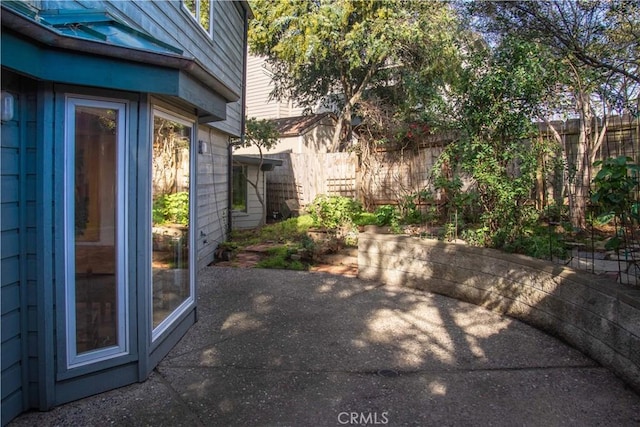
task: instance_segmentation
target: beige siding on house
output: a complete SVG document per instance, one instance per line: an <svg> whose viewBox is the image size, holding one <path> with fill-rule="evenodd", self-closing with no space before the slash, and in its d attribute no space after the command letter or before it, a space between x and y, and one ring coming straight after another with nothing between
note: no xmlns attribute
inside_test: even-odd
<svg viewBox="0 0 640 427"><path fill-rule="evenodd" d="M199 269L212 262L214 258L214 252L218 245L227 239L228 211L228 177L229 173L228 166L228 136L221 132L212 130L205 126L200 126L198 139L206 143L209 149L203 154L198 154L197 201L198 220L196 235L197 265Z"/></svg>
<svg viewBox="0 0 640 427"><path fill-rule="evenodd" d="M235 229L243 229L254 228L259 226L265 214L256 194L255 188L247 183L247 212L233 211L232 216L232 227ZM255 183L256 179L256 173L258 177L258 184L257 186L262 195L263 200L267 201L264 198L266 193L265 188L265 173L261 171L258 175L258 165L247 165L247 171L248 179Z"/></svg>
<svg viewBox="0 0 640 427"><path fill-rule="evenodd" d="M334 132L336 126L334 120L329 117L325 117L320 122L316 124L303 135L302 148L299 152L302 153L326 153L330 151L332 143L333 132Z"/></svg>
<svg viewBox="0 0 640 427"><path fill-rule="evenodd" d="M287 153L309 154L318 153L326 153L330 151L335 124L333 120L329 117L325 117L320 122L316 123L302 135L281 137L276 145L269 150L263 150L263 154L268 155L272 154ZM234 154L259 154L258 149L254 146L234 149Z"/></svg>
<svg viewBox="0 0 640 427"><path fill-rule="evenodd" d="M246 113L247 117L254 117L258 119L267 119L291 117L303 115L304 109L295 105L292 101L279 101L269 99L273 86L269 72L264 57L254 56L249 53L247 63L247 98Z"/></svg>

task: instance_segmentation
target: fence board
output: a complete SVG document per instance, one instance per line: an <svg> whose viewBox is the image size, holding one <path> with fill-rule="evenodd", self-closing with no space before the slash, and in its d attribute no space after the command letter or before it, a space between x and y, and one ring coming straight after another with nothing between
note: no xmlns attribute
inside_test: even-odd
<svg viewBox="0 0 640 427"><path fill-rule="evenodd" d="M409 151L391 147L373 152L365 165L359 168L356 153L282 153L268 156L283 160L283 165L267 174L267 205L270 212L279 210L283 200L295 199L301 207L310 204L318 194L338 195L357 198L363 202L367 208L374 208L379 205L400 202L404 197L426 190L433 190L432 171L439 157L448 144L455 143L458 136L452 133L429 135L417 148ZM631 156L636 163L640 163L639 132L640 125L637 118L625 117L611 117L605 141L598 153L597 159L622 155ZM577 144L579 127L576 119L555 126L574 151ZM543 178L544 192L550 194L563 188L563 177L550 175ZM540 126L540 136L548 135L544 126ZM441 198L441 194L433 193L437 203Z"/></svg>

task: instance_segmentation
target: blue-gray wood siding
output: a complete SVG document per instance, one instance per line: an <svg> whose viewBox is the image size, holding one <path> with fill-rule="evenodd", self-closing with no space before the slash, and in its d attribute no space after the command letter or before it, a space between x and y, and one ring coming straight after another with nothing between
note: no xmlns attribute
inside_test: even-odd
<svg viewBox="0 0 640 427"><path fill-rule="evenodd" d="M242 89L244 46L244 16L242 7L238 2L228 1L212 1L213 9L211 20L213 28L213 37L208 35L190 14L181 1L102 1L92 0L62 1L42 0L39 5L43 9L104 9L134 28L137 28L166 43L184 50L185 55L197 58L200 63L222 82L235 92L241 94ZM224 132L238 137L241 132L242 101L227 104L227 119L222 122L217 122L213 125Z"/></svg>
<svg viewBox="0 0 640 427"><path fill-rule="evenodd" d="M1 224L1 243L1 320L2 382L1 386L2 394L2 426L23 410L24 393L22 376L24 363L22 348L24 339L22 328L22 319L24 308L21 297L22 289L26 284L21 276L21 249L19 244L21 228L21 213L24 209L21 204L20 137L20 128L18 119L2 123L1 134ZM17 101L19 101L18 94L14 92Z"/></svg>
<svg viewBox="0 0 640 427"><path fill-rule="evenodd" d="M198 139L207 144L207 153L198 154L197 207L198 228L196 232L197 250L197 264L199 270L214 261L214 252L218 245L227 239L228 209L228 164L229 154L228 147L229 137L221 132L201 126L198 135Z"/></svg>
<svg viewBox="0 0 640 427"><path fill-rule="evenodd" d="M35 331L29 331L28 327L35 324L35 298L30 298L35 290L36 232L35 184L36 178L35 144L36 128L36 93L14 75L3 71L3 90L8 89L15 97L15 112L13 120L2 123L2 134L0 147L2 163L1 231L1 246L2 350L2 421L3 425L28 406L30 372L37 368L37 359L30 359L28 346Z"/></svg>

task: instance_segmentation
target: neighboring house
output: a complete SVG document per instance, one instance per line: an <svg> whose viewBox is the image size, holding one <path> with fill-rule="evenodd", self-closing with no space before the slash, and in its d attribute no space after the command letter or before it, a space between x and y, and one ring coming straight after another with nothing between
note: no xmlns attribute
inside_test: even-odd
<svg viewBox="0 0 640 427"><path fill-rule="evenodd" d="M326 153L331 151L332 138L336 123L336 119L334 115L330 113L324 113L320 114L316 114L274 119L269 120L276 128L279 135L279 142L269 149L264 151L271 154L276 153L285 153L308 154ZM240 154L258 154L258 149L254 145L249 147L235 148L233 153Z"/></svg>
<svg viewBox="0 0 640 427"><path fill-rule="evenodd" d="M245 229L257 227L265 223L267 214L266 209L266 184L265 173L273 170L275 166L282 166L282 160L256 157L252 156L247 156L235 155L233 156L232 217L233 229ZM258 196L258 192L264 203L261 204Z"/></svg>
<svg viewBox="0 0 640 427"><path fill-rule="evenodd" d="M218 243L226 240L231 201L229 195L231 159L229 139L241 136L247 22L251 12L246 1L33 1L1 2L2 126L1 200L2 382L2 426L26 409L46 410L60 404L146 379L151 371L195 321L198 270L212 261Z"/></svg>
<svg viewBox="0 0 640 427"><path fill-rule="evenodd" d="M272 75L264 57L248 54L247 63L247 94L246 113L247 117L253 117L257 119L271 119L284 118L303 115L304 111L303 107L296 106L292 100L288 100L278 101L271 98L270 94L273 88Z"/></svg>

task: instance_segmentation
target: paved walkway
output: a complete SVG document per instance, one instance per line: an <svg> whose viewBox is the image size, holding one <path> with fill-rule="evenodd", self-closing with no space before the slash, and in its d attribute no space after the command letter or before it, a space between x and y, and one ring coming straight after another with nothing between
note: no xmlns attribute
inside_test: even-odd
<svg viewBox="0 0 640 427"><path fill-rule="evenodd" d="M106 426L327 426L360 424L399 426L541 426L574 425L625 426L640 425L640 397L609 372L575 350L534 328L475 306L444 297L321 273L211 267L205 269L199 290L199 321L145 382L61 406L47 413L22 414L12 426Z"/></svg>

